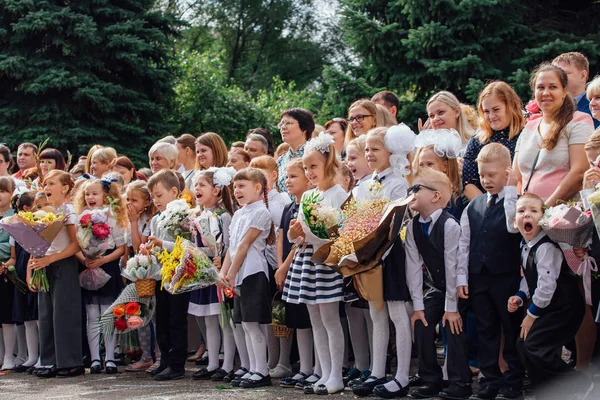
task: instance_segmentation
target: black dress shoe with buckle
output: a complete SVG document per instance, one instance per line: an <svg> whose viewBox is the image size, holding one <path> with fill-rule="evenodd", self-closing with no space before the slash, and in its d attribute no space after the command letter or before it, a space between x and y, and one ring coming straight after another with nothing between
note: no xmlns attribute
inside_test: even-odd
<svg viewBox="0 0 600 400"><path fill-rule="evenodd" d="M240 383L240 387L243 388L249 389L262 387L271 386L272 384L271 378L270 375L263 375L257 372L252 375L257 375L261 378L258 380L254 380L250 378L244 380Z"/></svg>
<svg viewBox="0 0 600 400"><path fill-rule="evenodd" d="M472 393L472 389L470 384L460 384L453 382L446 388L438 394L438 397L448 400L459 400L468 399Z"/></svg>
<svg viewBox="0 0 600 400"><path fill-rule="evenodd" d="M299 371L299 375L301 375L301 379L294 379L294 376L287 377L281 380L280 384L279 386L283 388L295 388L297 383L302 380L306 380L309 376Z"/></svg>
<svg viewBox="0 0 600 400"><path fill-rule="evenodd" d="M395 391L391 391L386 388L384 384L376 386L373 390L373 393L378 397L387 399L402 398L408 396L408 387L403 387L396 379L392 379L397 385L400 389Z"/></svg>
<svg viewBox="0 0 600 400"><path fill-rule="evenodd" d="M165 381L176 380L184 378L185 374L185 372L183 369L181 370L172 369L171 367L167 367L161 372L153 377L155 381Z"/></svg>
<svg viewBox="0 0 600 400"><path fill-rule="evenodd" d="M419 399L423 399L437 397L442 387L441 383L426 382L426 383L419 387L411 393L411 397Z"/></svg>
<svg viewBox="0 0 600 400"><path fill-rule="evenodd" d="M104 369L100 360L94 360L93 359L92 364L90 367L90 374L98 374Z"/></svg>
<svg viewBox="0 0 600 400"><path fill-rule="evenodd" d="M118 369L114 361L110 360L109 360L105 362L105 373L108 374L116 374L118 373ZM108 363L110 363L113 365L108 365Z"/></svg>
<svg viewBox="0 0 600 400"><path fill-rule="evenodd" d="M63 368L57 371L57 377L61 378L74 377L78 376L83 375L85 374L85 370L83 366L81 364L81 366L69 368Z"/></svg>
<svg viewBox="0 0 600 400"><path fill-rule="evenodd" d="M40 378L53 378L57 376L57 368L54 366L50 368L42 368L38 369L38 371L36 375Z"/></svg>
<svg viewBox="0 0 600 400"><path fill-rule="evenodd" d="M372 394L375 387L387 383L387 379L385 377L381 378L376 378L372 376L365 381L361 384L355 385L351 388L354 394L360 397L364 397L368 396Z"/></svg>

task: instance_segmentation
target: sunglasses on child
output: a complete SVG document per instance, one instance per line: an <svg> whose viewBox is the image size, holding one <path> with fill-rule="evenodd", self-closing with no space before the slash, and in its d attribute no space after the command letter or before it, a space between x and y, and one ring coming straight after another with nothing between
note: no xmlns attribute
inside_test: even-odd
<svg viewBox="0 0 600 400"><path fill-rule="evenodd" d="M415 184L408 189L408 194L415 193L419 192L421 189L426 189L432 191L439 191L436 189L432 188L425 185L419 184Z"/></svg>

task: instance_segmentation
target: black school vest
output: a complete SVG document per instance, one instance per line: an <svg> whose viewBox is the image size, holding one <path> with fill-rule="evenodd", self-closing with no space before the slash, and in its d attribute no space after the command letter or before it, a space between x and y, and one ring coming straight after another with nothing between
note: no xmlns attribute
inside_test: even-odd
<svg viewBox="0 0 600 400"><path fill-rule="evenodd" d="M521 237L519 233L514 234L507 231L504 203L504 198L497 202L488 209L487 204L487 195L485 193L473 199L467 210L469 221L470 231L469 274L480 274L484 267L491 274L501 274L519 271L520 261L520 245Z"/></svg>
<svg viewBox="0 0 600 400"><path fill-rule="evenodd" d="M446 289L445 262L444 258L445 240L445 223L449 218L453 218L447 211L443 211L433 226L428 237L426 237L417 215L413 220L413 236L419 252L424 261L428 274L425 274L424 282L427 286L435 288L445 293Z"/></svg>

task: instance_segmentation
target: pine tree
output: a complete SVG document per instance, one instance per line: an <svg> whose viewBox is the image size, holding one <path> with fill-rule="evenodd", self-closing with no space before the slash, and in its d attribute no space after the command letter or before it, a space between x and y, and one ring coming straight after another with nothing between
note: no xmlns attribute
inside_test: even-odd
<svg viewBox="0 0 600 400"><path fill-rule="evenodd" d="M154 0L0 0L0 119L0 135L12 147L23 141L37 142L49 136L50 146L82 155L94 143L113 146L120 152L145 165L147 160L146 152L154 139L168 130L165 118L172 95L172 74L169 70L170 38L178 21L153 8Z"/></svg>

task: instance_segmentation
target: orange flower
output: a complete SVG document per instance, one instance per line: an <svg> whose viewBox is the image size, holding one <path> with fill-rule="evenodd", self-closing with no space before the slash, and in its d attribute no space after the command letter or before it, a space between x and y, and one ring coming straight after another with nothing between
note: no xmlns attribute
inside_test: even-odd
<svg viewBox="0 0 600 400"><path fill-rule="evenodd" d="M125 305L125 311L127 315L137 315L140 311L140 307L138 303L136 302L130 302Z"/></svg>
<svg viewBox="0 0 600 400"><path fill-rule="evenodd" d="M125 306L121 305L118 305L113 308L113 316L117 318L120 318L124 316L125 312Z"/></svg>

